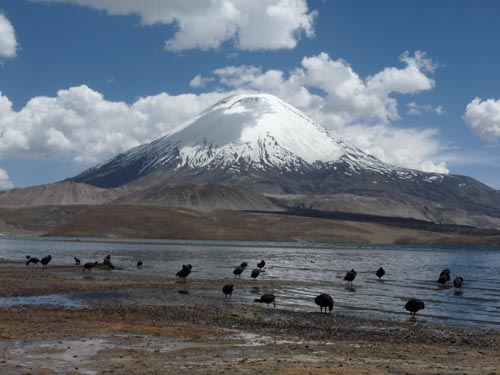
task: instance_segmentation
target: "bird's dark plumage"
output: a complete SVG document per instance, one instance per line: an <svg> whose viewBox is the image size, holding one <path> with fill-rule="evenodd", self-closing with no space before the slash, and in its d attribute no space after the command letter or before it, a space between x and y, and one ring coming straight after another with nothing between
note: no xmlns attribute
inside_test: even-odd
<svg viewBox="0 0 500 375"><path fill-rule="evenodd" d="M251 274L251 278L255 280L256 280L259 275L260 275L261 271L260 269L253 269Z"/></svg>
<svg viewBox="0 0 500 375"><path fill-rule="evenodd" d="M143 262L144 261L140 260L136 262L138 263L135 265L139 268L143 266Z"/></svg>
<svg viewBox="0 0 500 375"><path fill-rule="evenodd" d="M425 305L423 301L418 299L412 298L406 303L405 308L408 312L409 311L412 317L415 317L416 313L417 312L425 308Z"/></svg>
<svg viewBox="0 0 500 375"><path fill-rule="evenodd" d="M80 265L81 261L80 259L75 256L74 258L75 264L76 265Z"/></svg>
<svg viewBox="0 0 500 375"><path fill-rule="evenodd" d="M225 296L226 299L228 296L231 297L234 289L234 285L230 284L226 284L222 289L223 292Z"/></svg>
<svg viewBox="0 0 500 375"><path fill-rule="evenodd" d="M381 267L376 271L376 275L379 279L380 280L385 274L385 270Z"/></svg>
<svg viewBox="0 0 500 375"><path fill-rule="evenodd" d="M32 257L30 255L26 255L26 259L30 259Z"/></svg>
<svg viewBox="0 0 500 375"><path fill-rule="evenodd" d="M463 278L461 277L455 277L453 281L453 284L456 289L460 289L462 286L463 282Z"/></svg>
<svg viewBox="0 0 500 375"><path fill-rule="evenodd" d="M35 257L31 257L27 260L26 265L27 267L30 264L36 265L41 261L37 258Z"/></svg>
<svg viewBox="0 0 500 375"><path fill-rule="evenodd" d="M188 277L191 272L192 268L192 265L190 264L186 265L183 265L181 270L180 270L176 273L176 277L177 277L184 280Z"/></svg>
<svg viewBox="0 0 500 375"><path fill-rule="evenodd" d="M242 262L240 266L241 267L246 268L248 265L248 263L246 262Z"/></svg>
<svg viewBox="0 0 500 375"><path fill-rule="evenodd" d="M257 265L258 268L261 269L265 267L266 263L264 260L261 260Z"/></svg>
<svg viewBox="0 0 500 375"><path fill-rule="evenodd" d="M46 267L51 260L52 259L51 255L49 255L45 257L40 260L40 264L41 263L43 267Z"/></svg>
<svg viewBox="0 0 500 375"><path fill-rule="evenodd" d="M103 265L108 266L109 269L114 270L115 268L115 267L111 261L111 255L109 254L104 258L103 263Z"/></svg>
<svg viewBox="0 0 500 375"><path fill-rule="evenodd" d="M93 262L88 262L83 265L83 269L82 272L85 272L87 270L89 272L91 272L91 269L99 264L98 263L97 261Z"/></svg>
<svg viewBox="0 0 500 375"><path fill-rule="evenodd" d="M264 294L258 299L254 299L254 302L262 303L266 303L268 305L272 303L273 303L273 307L275 307L275 299L276 299L275 295L271 294Z"/></svg>
<svg viewBox="0 0 500 375"><path fill-rule="evenodd" d="M450 281L451 277L450 275L451 271L448 269L444 269L440 274L438 280L437 280L439 284L443 285Z"/></svg>
<svg viewBox="0 0 500 375"><path fill-rule="evenodd" d="M240 277L243 272L245 269L246 268L240 265L233 270L233 274L235 275L235 279L237 277Z"/></svg>
<svg viewBox="0 0 500 375"><path fill-rule="evenodd" d="M328 294L321 294L315 298L315 302L320 308L321 312L323 311L323 307L325 309L325 313L327 313L327 307L331 313L333 309L334 302L332 297Z"/></svg>
<svg viewBox="0 0 500 375"><path fill-rule="evenodd" d="M344 280L348 282L348 284L352 285L353 280L356 278L357 272L352 269L350 270L352 271L348 271L345 276L344 279Z"/></svg>

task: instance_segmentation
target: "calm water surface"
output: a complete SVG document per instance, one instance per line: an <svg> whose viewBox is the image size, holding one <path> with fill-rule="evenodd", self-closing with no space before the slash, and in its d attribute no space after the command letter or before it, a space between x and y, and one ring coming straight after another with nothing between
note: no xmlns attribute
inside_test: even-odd
<svg viewBox="0 0 500 375"><path fill-rule="evenodd" d="M241 303L250 303L254 297L251 293L274 292L278 297L280 307L295 310L316 311L316 307L312 301L317 294L325 292L334 296L336 311L399 317L405 317L404 303L411 297L422 298L427 305L420 315L422 320L450 324L479 326L500 328L500 248L470 247L434 247L424 246L287 243L271 242L183 241L159 240L121 240L95 239L76 242L72 239L0 239L0 259L21 260L28 254L40 258L50 253L53 258L52 265L71 265L76 254L83 262L101 260L108 253L112 255L113 263L124 268L121 272L139 273L156 277L173 277L183 263L193 264L193 278L233 279L232 269L243 261L249 262L249 268L242 276L249 279L251 269L263 258L266 262L266 271L255 285L257 289L248 287ZM445 268L451 268L453 278L461 275L465 280L461 293L456 293L453 287L439 287L436 281L440 271ZM352 268L359 272L352 289L348 289L343 279L344 273ZM266 280L294 281L272 290L266 289ZM374 274L380 265L387 273L380 283ZM144 260L144 267L139 271L134 265L138 259ZM213 295L220 298L218 289Z"/></svg>

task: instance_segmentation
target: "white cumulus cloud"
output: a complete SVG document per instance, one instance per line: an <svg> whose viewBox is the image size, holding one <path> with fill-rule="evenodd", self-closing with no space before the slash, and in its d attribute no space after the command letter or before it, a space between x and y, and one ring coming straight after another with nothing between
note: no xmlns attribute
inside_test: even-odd
<svg viewBox="0 0 500 375"><path fill-rule="evenodd" d="M14 186L9 176L6 171L0 168L0 190L6 189L10 189L14 187Z"/></svg>
<svg viewBox="0 0 500 375"><path fill-rule="evenodd" d="M227 94L213 93L198 95L188 94L173 96L164 93L139 99L132 104L108 101L101 94L84 85L59 91L55 97L34 97L19 111L14 111L8 98L0 94L0 158L40 158L57 155L64 158L87 164L95 163L111 157L130 148L157 138L203 110Z"/></svg>
<svg viewBox="0 0 500 375"><path fill-rule="evenodd" d="M361 120L366 121L387 123L400 118L397 109L397 100L390 95L395 94L414 94L434 88L435 84L434 80L426 74L433 65L431 60L426 58L424 53L417 51L414 56L404 53L401 60L407 65L403 68L389 67L374 75L364 79L358 75L345 60L332 60L327 53L302 58L301 66L287 74L279 70L269 70L264 72L260 67L250 66L232 66L216 69L213 73L220 83L232 88L271 92L289 101L293 104L309 112L313 111L327 116L330 122L340 126ZM323 96L313 94L310 89L315 89L324 92Z"/></svg>
<svg viewBox="0 0 500 375"><path fill-rule="evenodd" d="M469 124L475 133L482 139L489 142L494 142L500 138L500 100L490 99L484 101L479 98L476 98L467 105L464 117L465 121Z"/></svg>
<svg viewBox="0 0 500 375"><path fill-rule="evenodd" d="M11 58L16 56L17 42L14 28L11 23L4 14L0 13L0 59L5 58Z"/></svg>
<svg viewBox="0 0 500 375"><path fill-rule="evenodd" d="M179 51L193 49L209 50L218 48L226 42L232 42L235 48L243 50L293 49L302 35L309 37L314 37L314 22L317 12L309 10L306 0L171 0L165 1L149 0L36 0L40 2L67 3L85 6L104 11L112 15L139 15L142 25L165 24L173 24L177 29L174 36L166 41L165 48L172 51Z"/></svg>

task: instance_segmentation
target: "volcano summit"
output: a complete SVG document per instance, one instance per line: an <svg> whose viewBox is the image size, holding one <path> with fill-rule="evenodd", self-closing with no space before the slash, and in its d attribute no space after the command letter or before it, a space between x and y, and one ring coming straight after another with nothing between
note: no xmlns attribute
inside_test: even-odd
<svg viewBox="0 0 500 375"><path fill-rule="evenodd" d="M134 181L142 185L142 179L173 183L182 182L207 182L215 178L220 181L231 183L249 179L259 184L280 185L275 183L276 175L308 174L312 171L317 171L326 163L333 164L344 158L349 158L353 163L376 169L387 169L384 164L347 144L330 132L315 123L303 113L274 96L265 94L234 95L217 103L170 133L149 144L139 146L106 162L86 171L73 180L80 182L85 182L102 187L114 187ZM285 183L281 190L288 190ZM280 190L277 186L273 190Z"/></svg>

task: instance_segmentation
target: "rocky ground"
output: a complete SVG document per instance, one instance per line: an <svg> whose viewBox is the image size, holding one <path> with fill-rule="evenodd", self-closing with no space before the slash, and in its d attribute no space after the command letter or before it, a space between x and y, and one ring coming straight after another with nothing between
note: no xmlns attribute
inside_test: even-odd
<svg viewBox="0 0 500 375"><path fill-rule="evenodd" d="M335 311L330 315L320 314L312 304L310 312L293 312L280 308L279 301L276 309L262 305L241 304L213 296L209 291L219 290L226 281L194 279L185 284L167 277L152 278L146 275L132 275L124 271L93 270L91 274L83 274L80 267L27 268L21 263L0 263L0 374L6 374L205 374L209 373L246 374L500 374L500 331L491 329L475 329L430 324L420 320L397 319L341 314ZM236 280L235 287L250 285L251 280ZM22 297L36 297L22 300L28 305L19 305ZM36 304L44 298L50 305Z"/></svg>

